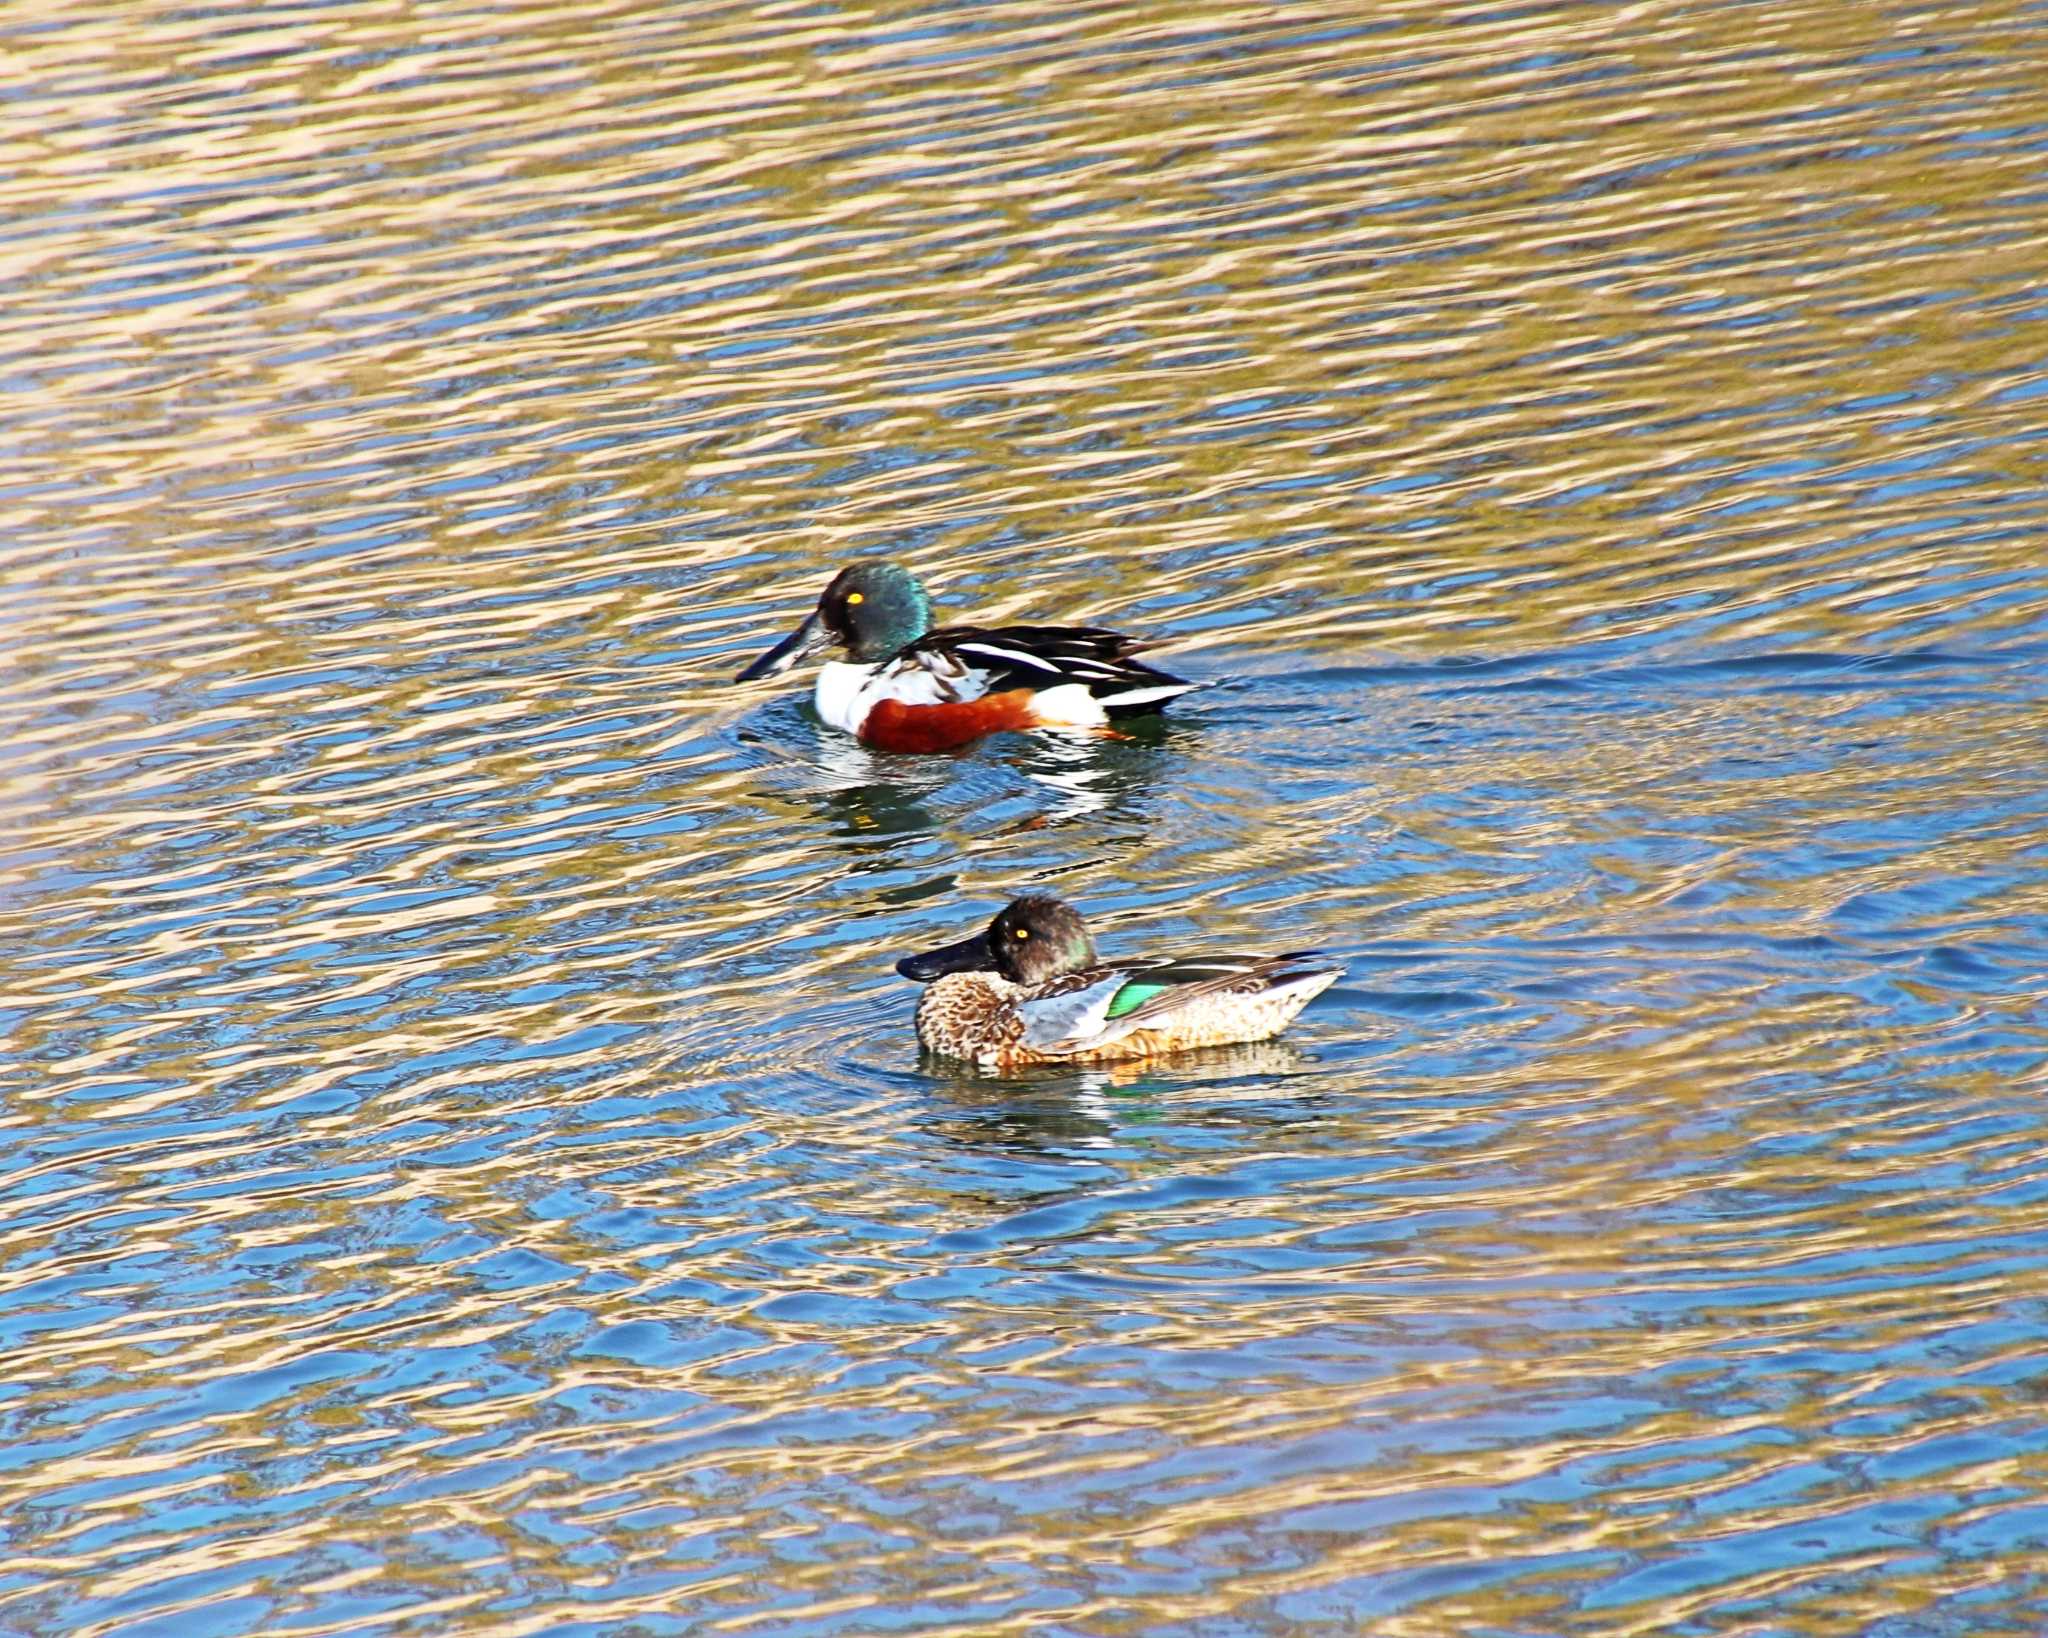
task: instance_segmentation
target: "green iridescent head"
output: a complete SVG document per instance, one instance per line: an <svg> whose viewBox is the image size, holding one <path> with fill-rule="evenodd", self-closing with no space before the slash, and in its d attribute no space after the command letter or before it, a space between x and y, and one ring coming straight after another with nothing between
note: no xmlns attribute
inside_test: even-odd
<svg viewBox="0 0 2048 1638"><path fill-rule="evenodd" d="M739 673L735 680L743 682L778 674L836 642L852 659L865 664L885 660L932 629L929 597L916 577L902 566L886 563L864 563L843 568L826 587L815 610L787 637Z"/></svg>

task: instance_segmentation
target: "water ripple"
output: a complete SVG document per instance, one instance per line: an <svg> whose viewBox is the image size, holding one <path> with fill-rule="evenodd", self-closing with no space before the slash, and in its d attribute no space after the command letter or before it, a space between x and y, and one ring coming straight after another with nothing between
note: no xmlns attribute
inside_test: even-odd
<svg viewBox="0 0 2048 1638"><path fill-rule="evenodd" d="M201 12L151 2L14 29L0 131L7 471L0 479L0 1085L2 1628L63 1633L681 1632L2024 1634L2048 1622L2043 1394L2048 727L2038 16L2000 6L1542 6L678 8L648 2ZM914 764L831 739L798 700L727 683L844 559L884 552L917 567L953 616L1108 621L1163 637L1204 689L1157 729L1083 748L1002 741ZM1153 1063L980 1078L916 1058L894 959L1032 885L1074 896L1116 952L1202 941L1322 945L1349 967L1283 1041Z"/></svg>

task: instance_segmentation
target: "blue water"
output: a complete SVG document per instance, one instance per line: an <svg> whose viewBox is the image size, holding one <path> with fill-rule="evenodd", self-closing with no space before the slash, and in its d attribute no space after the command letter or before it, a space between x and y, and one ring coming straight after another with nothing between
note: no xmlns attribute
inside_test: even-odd
<svg viewBox="0 0 2048 1638"><path fill-rule="evenodd" d="M43 1633L1184 1633L1992 1635L2048 1628L2048 1163L2048 643L2038 25L1990 7L1546 7L1513 12L753 11L655 5L404 17L346 3L263 19L151 7L24 30L1 128L19 300L0 309L10 471L0 483L0 1008L11 1141L0 1150L0 1631ZM816 722L804 678L730 685L847 560L911 563L951 617L1114 623L1208 686L1129 738L1078 745L1008 736L928 760L873 755ZM1128 1065L987 1076L917 1056L897 955L964 934L1025 889L1073 899L1109 955L1313 945L1347 966L1280 1041Z"/></svg>

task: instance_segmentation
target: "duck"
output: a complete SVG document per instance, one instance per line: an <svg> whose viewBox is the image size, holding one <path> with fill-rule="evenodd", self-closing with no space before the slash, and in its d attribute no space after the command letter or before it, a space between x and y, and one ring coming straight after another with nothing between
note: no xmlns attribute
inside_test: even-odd
<svg viewBox="0 0 2048 1638"><path fill-rule="evenodd" d="M820 720L878 750L901 753L947 753L1000 731L1073 730L1105 733L1117 719L1160 710L1168 701L1203 685L1139 662L1134 656L1155 644L1096 626L934 626L930 597L916 576L896 563L868 562L842 567L826 586L815 608L794 630L737 674L736 684L774 676L835 645L846 654L821 666L813 696Z"/></svg>
<svg viewBox="0 0 2048 1638"><path fill-rule="evenodd" d="M1111 964L1101 962L1082 915L1056 896L1029 894L1014 899L982 929L961 941L898 960L896 972L925 986L915 1012L916 1039L927 1052L994 1070L1043 1063L1091 1063L1135 1059L1193 1048L1263 1040L1278 1034L1345 970L1317 952L1202 954Z"/></svg>

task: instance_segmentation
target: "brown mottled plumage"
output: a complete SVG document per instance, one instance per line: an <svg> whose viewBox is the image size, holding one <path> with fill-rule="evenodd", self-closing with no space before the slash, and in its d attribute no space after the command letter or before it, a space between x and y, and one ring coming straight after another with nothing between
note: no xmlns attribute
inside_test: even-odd
<svg viewBox="0 0 2048 1638"><path fill-rule="evenodd" d="M929 1051L995 1068L1041 1063L1121 1061L1186 1049L1265 1039L1281 1031L1305 1005L1338 977L1341 968L1313 965L1316 957L1304 952L1270 956L1232 955L1147 962L1121 967L1100 964L1080 915L1055 898L1031 896L1014 901L980 935L898 963L905 976L930 981L915 1013L918 1040Z"/></svg>
<svg viewBox="0 0 2048 1638"><path fill-rule="evenodd" d="M1244 992L1202 996L1151 1026L1137 1028L1087 1049L1061 1052L1023 1045L1023 1019L1015 1010L1016 1000L1044 995L1046 990L1014 985L993 974L954 974L937 979L921 997L915 1014L919 1043L934 1053L1002 1067L1051 1062L1103 1062L1127 1060L1181 1050L1266 1039L1281 1032L1305 1004L1339 975L1333 971L1315 975L1319 982L1298 985L1283 994ZM1112 975L1108 968L1074 976L1084 981L1071 988L1085 988Z"/></svg>

